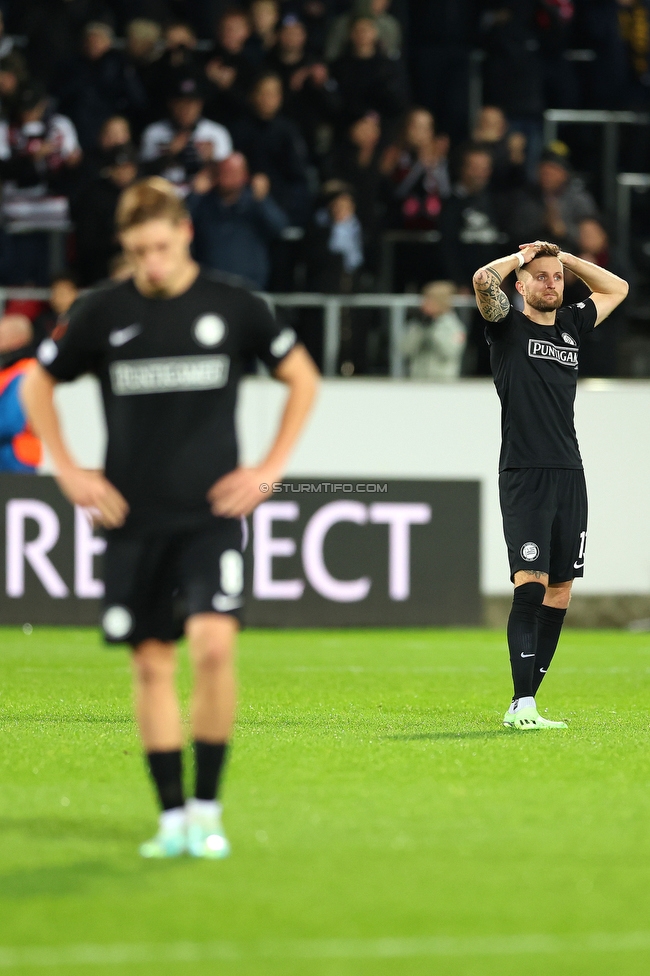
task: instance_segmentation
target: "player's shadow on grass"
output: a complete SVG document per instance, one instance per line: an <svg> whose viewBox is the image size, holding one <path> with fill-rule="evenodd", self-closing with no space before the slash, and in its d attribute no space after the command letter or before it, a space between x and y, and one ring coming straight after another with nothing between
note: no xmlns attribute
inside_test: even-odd
<svg viewBox="0 0 650 976"><path fill-rule="evenodd" d="M82 894L115 878L123 879L126 874L103 863L90 861L63 865L53 865L10 872L0 875L0 900L9 899L30 899L42 896L61 896Z"/></svg>
<svg viewBox="0 0 650 976"><path fill-rule="evenodd" d="M403 733L384 736L382 738L395 741L444 740L476 740L506 736L512 733L509 729L505 729L480 731L456 732L445 731L425 733Z"/></svg>

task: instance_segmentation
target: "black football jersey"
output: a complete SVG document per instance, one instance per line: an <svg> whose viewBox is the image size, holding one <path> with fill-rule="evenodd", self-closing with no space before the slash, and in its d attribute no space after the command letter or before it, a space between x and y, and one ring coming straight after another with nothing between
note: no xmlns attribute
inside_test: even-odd
<svg viewBox="0 0 650 976"><path fill-rule="evenodd" d="M592 299L557 310L555 323L551 326L537 324L512 307L503 321L488 324L485 330L494 381L502 406L502 445L499 464L500 471L512 468L537 467L581 469L582 463L574 423L574 406L578 374L578 356L582 337L594 329L597 317L597 311Z"/></svg>
<svg viewBox="0 0 650 976"><path fill-rule="evenodd" d="M206 494L217 479L235 468L238 462L235 417L237 386L246 365L258 356L272 371L297 343L293 329L279 327L264 301L243 289L224 284L201 272L186 293L165 299L144 297L130 281L96 291L80 299L71 310L67 327L59 340L45 339L37 351L40 363L58 381L70 381L87 372L100 380L108 433L105 474L127 499L131 510L126 526L190 526L210 518Z"/></svg>

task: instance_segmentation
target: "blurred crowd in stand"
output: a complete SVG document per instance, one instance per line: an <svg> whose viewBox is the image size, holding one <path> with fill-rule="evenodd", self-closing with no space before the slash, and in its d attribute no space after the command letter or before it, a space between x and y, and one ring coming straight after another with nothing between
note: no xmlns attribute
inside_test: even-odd
<svg viewBox="0 0 650 976"><path fill-rule="evenodd" d="M129 276L114 230L115 207L121 191L139 177L157 174L173 182L186 200L195 225L194 254L203 266L256 290L338 293L423 291L420 309L410 313L402 347L408 374L415 378L444 380L490 372L481 321L469 310L454 311L454 295L469 295L476 267L528 241L544 237L629 277L602 212L599 133L585 128L560 131L561 140L543 144L543 113L546 108L650 109L650 0L240 0L0 0L0 285L48 285L52 269L53 233L59 235L70 289ZM386 372L388 360L387 315L372 309L343 309L340 368L343 375ZM611 375L621 370L617 353L627 331L623 311L584 348L583 375ZM293 321L316 360L323 363L322 311L293 308L282 313ZM650 148L647 128L636 128L621 148L626 168L644 172ZM8 308L7 313L29 319L32 339L55 325L54 314ZM482 97L471 112L470 76L481 80ZM567 281L567 297L579 301L584 286Z"/></svg>

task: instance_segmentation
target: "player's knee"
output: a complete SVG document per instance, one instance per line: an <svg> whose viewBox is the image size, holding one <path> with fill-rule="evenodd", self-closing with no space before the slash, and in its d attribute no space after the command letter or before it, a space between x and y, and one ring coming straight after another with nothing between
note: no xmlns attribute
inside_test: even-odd
<svg viewBox="0 0 650 976"><path fill-rule="evenodd" d="M173 681L176 665L173 651L166 649L145 645L139 647L134 654L133 663L137 680L142 684L150 685L156 683Z"/></svg>
<svg viewBox="0 0 650 976"><path fill-rule="evenodd" d="M188 629L188 635L195 667L202 671L216 670L231 662L233 656L234 634L234 629L217 617L210 616L203 619L195 619Z"/></svg>
<svg viewBox="0 0 650 976"><path fill-rule="evenodd" d="M536 581L534 582L528 582L515 587L513 599L513 605L521 607L537 606L541 606L544 600L546 593L546 587L541 583Z"/></svg>
<svg viewBox="0 0 650 976"><path fill-rule="evenodd" d="M557 609L568 609L571 599L571 586L566 587L549 587L544 602L547 605Z"/></svg>

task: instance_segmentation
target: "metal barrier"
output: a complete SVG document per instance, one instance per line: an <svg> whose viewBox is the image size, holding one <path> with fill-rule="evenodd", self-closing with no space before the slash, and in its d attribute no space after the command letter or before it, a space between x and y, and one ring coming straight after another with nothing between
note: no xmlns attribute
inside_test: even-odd
<svg viewBox="0 0 650 976"><path fill-rule="evenodd" d="M557 138L558 124L563 123L568 124L599 125L603 126L603 147L602 188L603 210L608 217L614 218L617 200L617 172L619 141L619 126L623 124L634 125L650 125L650 114L626 111L551 109L544 112L544 140L545 144Z"/></svg>
<svg viewBox="0 0 650 976"><path fill-rule="evenodd" d="M389 318L389 360L391 377L400 378L404 376L403 339L407 309L418 308L422 300L420 295L367 294L345 295L329 295L317 293L259 293L273 311L277 308L323 308L324 350L323 372L325 376L338 376L338 360L341 342L341 308L371 308L387 310ZM10 299L33 299L47 301L49 297L49 289L39 288L0 287L0 306L4 307L5 302ZM453 299L453 306L466 316L477 306L474 297L456 295Z"/></svg>
<svg viewBox="0 0 650 976"><path fill-rule="evenodd" d="M288 294L268 294L262 295L273 310L278 307L295 308L323 308L323 375L328 376L338 376L338 362L341 340L341 308L371 308L387 310L389 318L389 371L392 378L404 377L403 339L407 309L419 307L422 299L419 295L364 294L350 295L331 295L304 293ZM469 310L477 308L474 296L454 296L453 304L456 309Z"/></svg>
<svg viewBox="0 0 650 976"><path fill-rule="evenodd" d="M617 176L617 241L621 255L627 266L630 261L630 241L631 197L632 189L646 190L650 188L650 174L632 173L622 173Z"/></svg>

